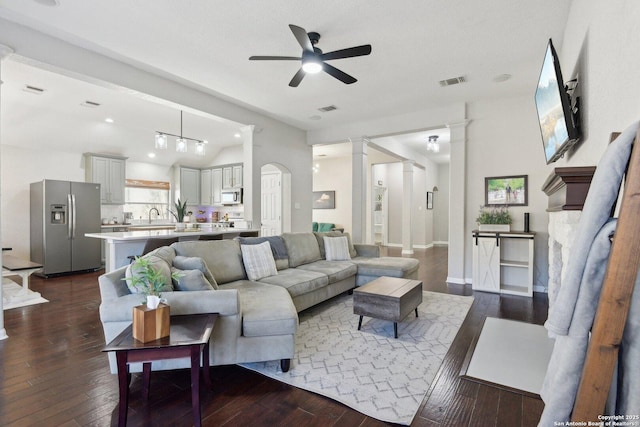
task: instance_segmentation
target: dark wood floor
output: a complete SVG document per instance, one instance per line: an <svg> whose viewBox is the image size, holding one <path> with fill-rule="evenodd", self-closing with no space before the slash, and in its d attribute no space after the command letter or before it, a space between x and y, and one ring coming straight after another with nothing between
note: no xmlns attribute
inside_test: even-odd
<svg viewBox="0 0 640 427"><path fill-rule="evenodd" d="M98 311L100 301L96 273L42 280L34 277L31 287L42 293L49 303L5 311L5 326L10 338L0 342L0 426L102 426L117 425L118 386L116 376L110 374L105 354L100 351L105 344ZM469 286L447 285L447 248L438 247L419 251L413 256L421 261L419 273L426 290L463 295L474 295L475 301L448 353L412 424L418 426L535 426L544 406L539 400L461 379L459 373L468 348L486 316L506 318L540 324L547 318L547 295L536 295L533 299L472 292ZM202 395L203 424L207 426L376 426L385 424L324 397L283 384L236 366L212 367L215 390ZM150 400L145 403L141 398L141 378L134 374L129 409L129 425L188 426L192 424L189 371L173 371L152 374ZM399 255L399 249L390 248L383 251L392 255Z"/></svg>

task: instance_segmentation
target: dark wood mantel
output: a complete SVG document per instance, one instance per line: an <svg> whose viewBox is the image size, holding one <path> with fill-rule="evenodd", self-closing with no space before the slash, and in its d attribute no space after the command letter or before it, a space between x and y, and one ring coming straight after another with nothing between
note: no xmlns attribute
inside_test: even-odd
<svg viewBox="0 0 640 427"><path fill-rule="evenodd" d="M543 185L542 189L548 197L548 206L547 211L578 210L582 210L596 166L585 166L583 167L563 167L555 168Z"/></svg>

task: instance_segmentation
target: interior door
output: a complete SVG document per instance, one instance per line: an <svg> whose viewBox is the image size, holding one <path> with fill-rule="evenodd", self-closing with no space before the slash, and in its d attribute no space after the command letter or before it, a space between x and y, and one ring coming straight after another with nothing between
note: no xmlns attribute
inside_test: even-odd
<svg viewBox="0 0 640 427"><path fill-rule="evenodd" d="M282 189L281 180L282 174L279 172L269 172L261 174L261 236L269 236L280 235L282 232Z"/></svg>

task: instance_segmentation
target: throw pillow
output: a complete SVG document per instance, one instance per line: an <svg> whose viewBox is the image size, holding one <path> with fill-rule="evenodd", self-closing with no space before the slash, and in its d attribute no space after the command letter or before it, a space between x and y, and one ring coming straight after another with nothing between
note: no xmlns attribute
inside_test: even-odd
<svg viewBox="0 0 640 427"><path fill-rule="evenodd" d="M172 282L170 265L162 258L152 255L147 254L142 258L148 258L153 269L160 272L164 279L165 285L162 287L161 292L168 292L173 291L173 286ZM133 285L131 278L144 275L141 269L135 262L128 266L125 272L125 275L127 286L132 294L138 294L143 293L141 289Z"/></svg>
<svg viewBox="0 0 640 427"><path fill-rule="evenodd" d="M326 260L331 261L340 261L351 260L348 244L348 240L346 236L337 237L333 237L323 236L326 258Z"/></svg>
<svg viewBox="0 0 640 427"><path fill-rule="evenodd" d="M202 271L196 269L192 270L182 270L172 267L171 270L172 274L175 273L173 283L176 290L181 291L215 290L214 289Z"/></svg>
<svg viewBox="0 0 640 427"><path fill-rule="evenodd" d="M244 266L249 280L256 281L269 276L278 275L270 244L267 240L265 242L255 245L241 245L241 249Z"/></svg>
<svg viewBox="0 0 640 427"><path fill-rule="evenodd" d="M207 280L210 284L213 289L218 289L218 285L214 277L207 266L203 259L199 257L176 256L173 260L173 267L174 267L180 270L198 270L202 272Z"/></svg>

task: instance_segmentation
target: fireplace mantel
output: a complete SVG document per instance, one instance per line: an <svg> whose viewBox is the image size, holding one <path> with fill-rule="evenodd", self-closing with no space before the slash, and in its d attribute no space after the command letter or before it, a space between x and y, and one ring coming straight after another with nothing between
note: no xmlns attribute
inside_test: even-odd
<svg viewBox="0 0 640 427"><path fill-rule="evenodd" d="M548 205L547 212L553 212L567 210L582 210L591 181L596 168L595 166L586 166L582 167L559 167L554 169L543 185L542 189L548 197Z"/></svg>

